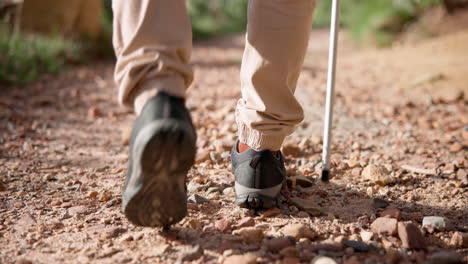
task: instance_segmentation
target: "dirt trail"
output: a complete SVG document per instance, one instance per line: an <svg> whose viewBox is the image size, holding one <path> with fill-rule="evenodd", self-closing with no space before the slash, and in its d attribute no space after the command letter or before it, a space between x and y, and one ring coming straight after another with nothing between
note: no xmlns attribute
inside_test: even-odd
<svg viewBox="0 0 468 264"><path fill-rule="evenodd" d="M236 36L196 43L193 54L196 78L189 92L188 104L198 131L198 161L189 174L189 195L196 194L206 198L209 202L190 204L188 217L169 232L158 229L134 227L120 214L120 192L126 171L127 154L126 133L134 118L132 114L118 106L112 78L112 62L78 68L58 76L46 76L30 86L0 94L0 263L171 263L184 260L205 263L256 261L263 263L308 263L317 255L326 255L342 263L421 263L444 251L466 255L468 223L467 172L468 123L467 94L468 71L466 67L468 32L462 32L417 44L386 50L359 50L342 37L339 54L335 135L332 158L336 164L334 178L328 185L316 181L320 162L323 102L326 78L328 32L314 30L297 94L305 109L306 119L295 134L287 139L284 150L288 156L287 165L289 177L302 176L312 180L313 185L307 188L301 181L284 193L279 209L262 212L243 210L233 205L233 183L228 152L235 139L234 107L239 95L239 66L243 48L243 36ZM425 216L442 216L452 227L440 231L428 226L422 231L427 250L405 249L399 235L380 234L371 224L377 217L390 213L404 221L411 221L420 227ZM362 171L369 163L386 167L391 184L382 186L364 178ZM312 230L294 242L278 238L291 233L287 224L300 223ZM240 228L253 222L254 229L264 234L263 240L258 233L246 240ZM374 232L369 242L365 237L365 231ZM304 201L313 204L312 209L304 209Z"/></svg>

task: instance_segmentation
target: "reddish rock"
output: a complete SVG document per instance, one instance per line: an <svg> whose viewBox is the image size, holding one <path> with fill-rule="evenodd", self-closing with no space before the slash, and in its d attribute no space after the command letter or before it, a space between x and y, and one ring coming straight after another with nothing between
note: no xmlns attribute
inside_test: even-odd
<svg viewBox="0 0 468 264"><path fill-rule="evenodd" d="M275 216L281 214L281 210L280 209L275 207L276 208L272 208L267 210L262 213L263 216L266 217L270 217Z"/></svg>
<svg viewBox="0 0 468 264"><path fill-rule="evenodd" d="M384 235L396 235L397 233L397 225L398 221L397 220L392 218L380 217L375 220L371 225L371 230L376 233Z"/></svg>
<svg viewBox="0 0 468 264"><path fill-rule="evenodd" d="M450 243L452 246L464 248L468 248L468 234L466 233L459 232L455 232L452 237Z"/></svg>
<svg viewBox="0 0 468 264"><path fill-rule="evenodd" d="M251 217L245 217L241 219L238 223L238 227L242 228L243 227L250 227L255 226L255 220Z"/></svg>
<svg viewBox="0 0 468 264"><path fill-rule="evenodd" d="M282 264L299 264L300 262L300 260L296 257L285 257L282 262Z"/></svg>
<svg viewBox="0 0 468 264"><path fill-rule="evenodd" d="M404 222L399 222L398 225L398 235L400 239L402 242L403 247L413 249L426 249L427 247L425 240L425 239L418 226L412 223Z"/></svg>
<svg viewBox="0 0 468 264"><path fill-rule="evenodd" d="M380 215L382 216L380 217L393 218L399 220L401 220L401 212L400 210L395 208L390 208L392 209L387 209L383 211Z"/></svg>
<svg viewBox="0 0 468 264"><path fill-rule="evenodd" d="M215 228L218 230L222 232L225 232L231 230L232 225L230 221L225 219L222 219L215 221Z"/></svg>
<svg viewBox="0 0 468 264"><path fill-rule="evenodd" d="M297 241L301 238L306 238L313 239L316 237L316 233L311 229L305 225L303 224L292 224L285 226L282 231L282 232L285 236L289 236L294 237Z"/></svg>

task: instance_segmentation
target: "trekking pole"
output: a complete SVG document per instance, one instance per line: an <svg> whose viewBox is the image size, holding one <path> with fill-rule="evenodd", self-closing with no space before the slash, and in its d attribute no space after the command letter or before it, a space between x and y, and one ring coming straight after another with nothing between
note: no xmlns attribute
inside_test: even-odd
<svg viewBox="0 0 468 264"><path fill-rule="evenodd" d="M329 54L328 71L327 82L326 101L324 123L323 149L322 158L322 171L321 180L327 182L330 178L330 171L331 167L330 162L330 146L332 135L333 106L336 67L337 47L339 23L340 0L332 0L332 8L331 21Z"/></svg>

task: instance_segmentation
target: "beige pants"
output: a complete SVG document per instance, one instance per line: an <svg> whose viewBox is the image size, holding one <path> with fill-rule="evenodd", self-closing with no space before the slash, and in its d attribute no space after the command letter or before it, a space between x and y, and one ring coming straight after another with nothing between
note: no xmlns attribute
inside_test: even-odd
<svg viewBox="0 0 468 264"><path fill-rule="evenodd" d="M240 141L257 150L265 149L276 150L280 148L285 137L293 132L295 126L303 120L303 110L295 98L294 93L303 62L308 42L315 0L249 0L248 23L245 49L241 69L241 87L242 97L237 104L236 115ZM114 32L113 41L117 59L115 79L119 87L119 101L125 105L133 107L136 113L140 112L147 100L159 92L163 91L175 96L185 97L185 92L193 79L193 72L189 64L192 45L191 27L184 0L113 0L114 18Z"/></svg>

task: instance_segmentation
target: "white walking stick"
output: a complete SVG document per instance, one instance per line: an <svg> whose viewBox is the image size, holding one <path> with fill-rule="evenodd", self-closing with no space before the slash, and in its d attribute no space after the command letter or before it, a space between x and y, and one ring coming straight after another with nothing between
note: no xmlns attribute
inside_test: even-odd
<svg viewBox="0 0 468 264"><path fill-rule="evenodd" d="M329 58L328 67L327 86L325 111L324 124L323 148L322 159L322 173L321 177L322 181L328 181L330 177L330 171L331 167L330 162L330 146L332 135L333 106L334 93L337 50L338 33L339 27L339 22L340 0L333 0L332 7L331 24L330 35Z"/></svg>

